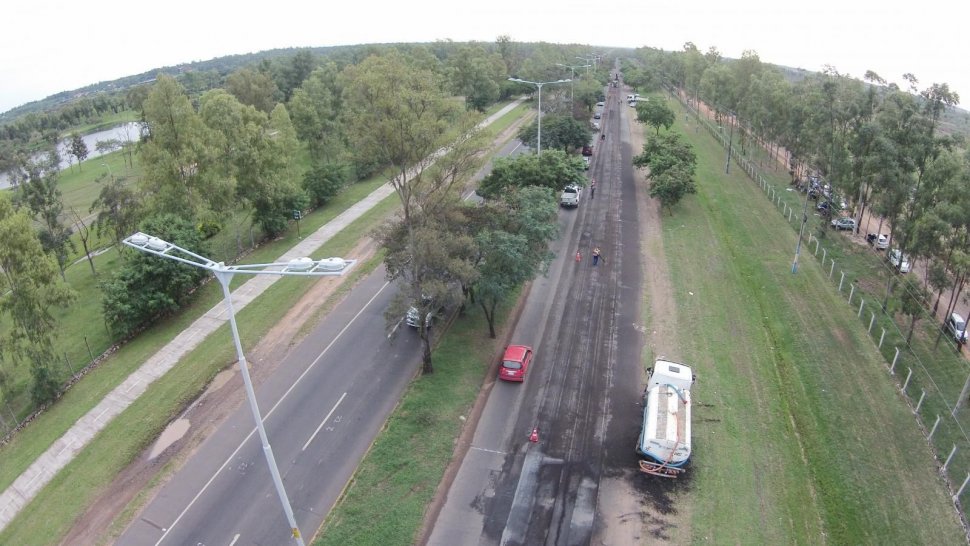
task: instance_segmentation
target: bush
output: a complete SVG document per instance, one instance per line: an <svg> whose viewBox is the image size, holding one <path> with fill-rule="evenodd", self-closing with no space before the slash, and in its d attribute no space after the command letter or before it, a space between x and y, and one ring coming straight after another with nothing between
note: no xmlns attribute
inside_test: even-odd
<svg viewBox="0 0 970 546"><path fill-rule="evenodd" d="M187 301L189 295L208 274L205 270L149 254L136 251L128 254L125 264L112 277L100 284L103 292L102 307L106 321L117 335L128 336L154 318L174 311ZM202 255L207 254L201 233L192 222L171 214L166 214L145 220L140 227L142 231Z"/></svg>
<svg viewBox="0 0 970 546"><path fill-rule="evenodd" d="M303 187L310 198L312 204L315 208L324 205L340 193L349 179L349 167L343 164L327 163L316 166L305 174L303 181Z"/></svg>

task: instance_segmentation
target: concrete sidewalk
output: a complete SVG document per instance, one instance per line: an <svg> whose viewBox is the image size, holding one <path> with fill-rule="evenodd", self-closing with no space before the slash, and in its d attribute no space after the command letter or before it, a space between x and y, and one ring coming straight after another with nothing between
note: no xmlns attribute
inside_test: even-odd
<svg viewBox="0 0 970 546"><path fill-rule="evenodd" d="M177 364L182 357L197 347L213 332L228 321L224 302L220 302L189 326L151 357L58 439L0 495L0 530L4 529L58 472L62 469L114 418L145 392L150 385ZM312 254L335 235L395 191L388 182L308 236L274 261L281 262ZM257 275L232 292L233 307L237 313L282 277L269 275ZM526 100L521 97L490 116L478 126L485 128ZM444 155L441 150L436 156Z"/></svg>

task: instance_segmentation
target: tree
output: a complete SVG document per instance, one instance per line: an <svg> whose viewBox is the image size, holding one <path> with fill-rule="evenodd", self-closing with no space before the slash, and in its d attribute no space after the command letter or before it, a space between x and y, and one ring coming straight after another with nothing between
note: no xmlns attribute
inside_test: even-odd
<svg viewBox="0 0 970 546"><path fill-rule="evenodd" d="M369 57L359 64L345 68L343 97L350 140L357 154L371 155L379 164L391 165L395 173L391 183L401 203L402 226L407 235L406 251L409 258L399 268L387 263L389 275L406 280L409 299L414 302L423 301L421 290L430 282L427 277L435 269L423 251L432 249L423 242L431 239L422 226L430 217L420 214L423 204L432 201L443 201L438 196L456 191L456 177L430 176L429 169L457 133L459 142L471 142L479 117L467 115L443 94L438 76L426 68L411 63L398 52L390 52L384 55ZM424 346L423 373L433 373L429 338L423 326L420 332ZM452 147L449 154L478 154L474 147Z"/></svg>
<svg viewBox="0 0 970 546"><path fill-rule="evenodd" d="M650 167L650 196L659 199L663 207L670 211L685 195L696 193L696 184L693 178L696 166L696 155L689 143L681 141L678 135L671 133L666 133L650 139L644 144L643 152L633 159L633 165L639 168Z"/></svg>
<svg viewBox="0 0 970 546"><path fill-rule="evenodd" d="M479 252L477 263L478 277L474 285L474 292L489 324L489 336L495 338L494 321L496 305L520 285L546 269L553 256L547 245L558 236L558 230L556 196L551 189L534 186L528 186L509 193L501 203L488 205L485 215L489 225L478 231L475 239Z"/></svg>
<svg viewBox="0 0 970 546"><path fill-rule="evenodd" d="M116 334L128 337L153 319L175 311L188 300L191 293L207 275L207 271L145 253L136 252L128 255L123 266L108 279L100 283L103 294L102 304L105 320ZM201 235L191 221L174 214L165 214L144 220L141 226L142 231L203 255L207 254Z"/></svg>
<svg viewBox="0 0 970 546"><path fill-rule="evenodd" d="M448 81L453 92L457 95L464 96L468 105L479 111L484 111L489 104L493 103L499 98L501 82L506 79L506 66L499 55L490 54L480 45L469 44L461 46L447 58L447 67Z"/></svg>
<svg viewBox="0 0 970 546"><path fill-rule="evenodd" d="M545 116L543 121L542 134L542 143L545 150L560 149L567 153L589 143L592 134L587 122L574 119L572 116L563 116ZM538 136L538 119L528 125L522 127L517 137L532 148L536 148Z"/></svg>
<svg viewBox="0 0 970 546"><path fill-rule="evenodd" d="M284 64L276 78L276 83L283 94L284 102L288 102L292 96L294 91L308 78L316 65L316 59L310 50L300 50L294 56L290 58L288 64Z"/></svg>
<svg viewBox="0 0 970 546"><path fill-rule="evenodd" d="M78 164L80 171L81 167L81 163L86 159L89 154L89 151L86 144L81 136L76 132L71 135L71 140L68 149L68 154L73 157L74 157Z"/></svg>
<svg viewBox="0 0 970 546"><path fill-rule="evenodd" d="M580 161L576 156L570 156L559 150L548 150L541 156L530 154L524 154L511 158L496 159L492 170L482 181L477 191L482 197L495 198L510 189L532 186L544 187L554 191L559 191L568 184L584 186L587 182Z"/></svg>
<svg viewBox="0 0 970 546"><path fill-rule="evenodd" d="M133 232L141 215L141 204L138 193L126 184L124 178L119 178L112 176L104 175L96 181L103 184L98 196L90 207L89 212L98 211L96 221L96 231L99 237L107 233L111 234L116 244L121 246L121 241Z"/></svg>
<svg viewBox="0 0 970 546"><path fill-rule="evenodd" d="M636 107L637 117L637 121L648 124L656 129L656 134L659 135L661 126L667 131L672 126L675 120L675 112L664 102L655 97L654 99L643 102L639 102Z"/></svg>
<svg viewBox="0 0 970 546"><path fill-rule="evenodd" d="M243 104L251 106L267 114L271 112L276 103L276 96L279 91L274 81L267 73L247 68L243 68L232 73L227 77L225 89Z"/></svg>
<svg viewBox="0 0 970 546"><path fill-rule="evenodd" d="M70 216L74 227L80 241L93 275L97 277L97 274L89 246L91 231L89 227L79 213L76 208L70 206Z"/></svg>
<svg viewBox="0 0 970 546"><path fill-rule="evenodd" d="M172 212L191 218L201 217L214 208L218 209L232 202L234 188L212 178L213 150L210 145L215 139L197 114L182 87L170 76L160 75L144 103L144 113L149 135L140 148L145 170L141 182L141 190L149 209L156 213Z"/></svg>
<svg viewBox="0 0 970 546"><path fill-rule="evenodd" d="M66 284L56 279L56 267L52 258L46 255L31 226L31 220L25 211L16 211L7 197L0 194L0 255L0 313L10 321L0 340L0 354L14 363L30 362L33 379L32 398L37 405L53 400L59 387L51 368L57 360L53 347L57 330L56 320L50 311L52 307L67 307L77 296Z"/></svg>
<svg viewBox="0 0 970 546"><path fill-rule="evenodd" d="M39 238L44 249L55 257L59 266L63 278L65 269L67 265L68 250L74 250L70 229L62 224L61 217L64 207L62 200L62 194L58 186L58 170L49 168L45 171L33 170L29 180L21 186L20 199L40 223Z"/></svg>
<svg viewBox="0 0 970 546"><path fill-rule="evenodd" d="M332 163L323 163L306 171L303 180L303 189L308 194L312 206L316 207L323 206L340 193L347 183L349 178L347 165Z"/></svg>
<svg viewBox="0 0 970 546"><path fill-rule="evenodd" d="M336 66L331 63L314 70L298 89L294 90L292 97L287 104L298 138L306 144L314 161L331 162L342 161L345 150L344 136L339 114L341 106L341 89L339 85ZM368 169L362 169L364 173L368 173Z"/></svg>

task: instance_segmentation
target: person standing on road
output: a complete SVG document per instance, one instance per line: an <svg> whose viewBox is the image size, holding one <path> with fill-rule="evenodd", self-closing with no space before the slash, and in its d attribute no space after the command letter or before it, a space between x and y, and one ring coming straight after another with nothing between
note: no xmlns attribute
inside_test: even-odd
<svg viewBox="0 0 970 546"><path fill-rule="evenodd" d="M596 184L595 178L594 178L592 179L591 180L591 199L595 198L595 194Z"/></svg>
<svg viewBox="0 0 970 546"><path fill-rule="evenodd" d="M592 254L593 264L594 266L598 265L598 260L599 262L601 252L599 248L598 247L594 247Z"/></svg>

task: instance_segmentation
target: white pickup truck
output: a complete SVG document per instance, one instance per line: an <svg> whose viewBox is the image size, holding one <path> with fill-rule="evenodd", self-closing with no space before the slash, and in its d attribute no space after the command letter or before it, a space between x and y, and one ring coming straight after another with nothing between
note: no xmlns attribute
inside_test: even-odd
<svg viewBox="0 0 970 546"><path fill-rule="evenodd" d="M570 184L566 186L561 194L560 203L562 207L577 207L579 203L582 189L578 186Z"/></svg>

